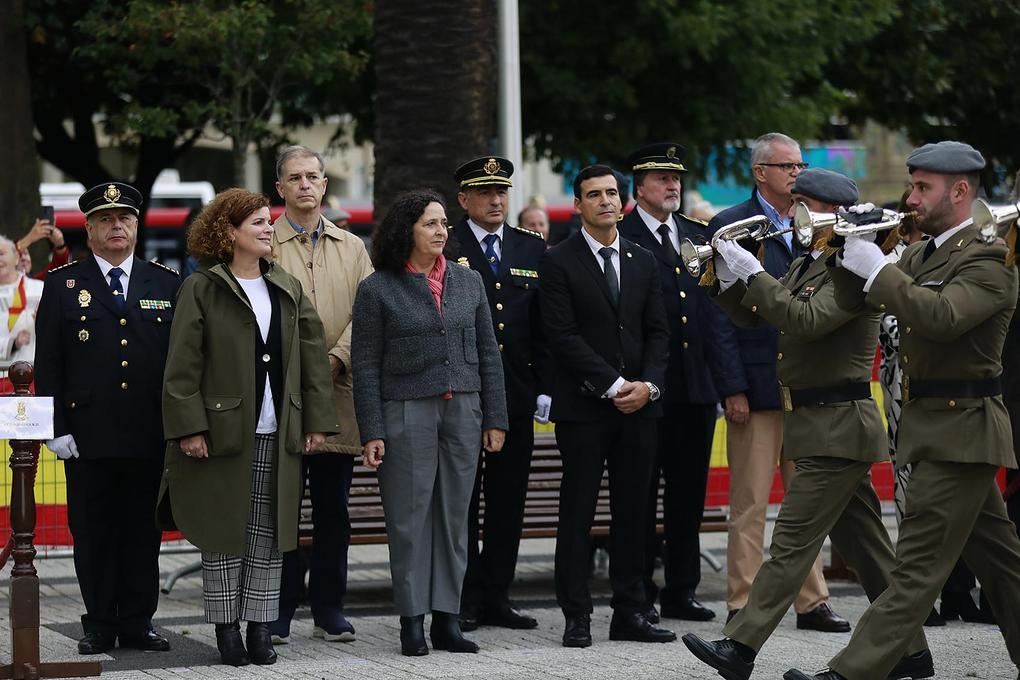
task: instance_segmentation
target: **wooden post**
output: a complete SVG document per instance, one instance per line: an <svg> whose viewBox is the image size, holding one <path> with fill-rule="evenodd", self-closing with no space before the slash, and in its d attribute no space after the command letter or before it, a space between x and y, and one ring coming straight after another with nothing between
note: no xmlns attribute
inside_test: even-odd
<svg viewBox="0 0 1020 680"><path fill-rule="evenodd" d="M39 580L33 563L36 552L33 542L36 519L36 506L34 494L34 482L39 442L27 440L11 440L10 466L12 470L12 490L10 506L10 520L13 537L13 561L10 596L10 616L12 651L12 663L0 666L0 680L34 680L38 678L51 678L100 675L101 662L71 662L41 663L39 647ZM34 378L33 366L27 362L15 362L10 369L8 375L15 388L14 396L4 399L13 399L32 396L29 388Z"/></svg>

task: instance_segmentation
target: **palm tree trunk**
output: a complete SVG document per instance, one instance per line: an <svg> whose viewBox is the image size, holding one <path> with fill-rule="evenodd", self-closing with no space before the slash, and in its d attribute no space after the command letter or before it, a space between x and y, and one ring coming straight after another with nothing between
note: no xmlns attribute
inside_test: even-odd
<svg viewBox="0 0 1020 680"><path fill-rule="evenodd" d="M497 70L495 28L495 0L432 0L425 10L418 0L379 0L375 6L374 24L376 95L374 218L378 225L399 192L426 186L440 191L447 199L448 214L457 206L453 172L461 162L490 152L495 133Z"/></svg>

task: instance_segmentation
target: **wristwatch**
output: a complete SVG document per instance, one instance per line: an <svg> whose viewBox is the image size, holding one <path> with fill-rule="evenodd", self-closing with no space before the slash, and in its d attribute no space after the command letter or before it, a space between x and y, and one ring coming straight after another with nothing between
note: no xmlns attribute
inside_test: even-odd
<svg viewBox="0 0 1020 680"><path fill-rule="evenodd" d="M658 387L653 383L648 381L643 381L649 390L650 397L650 401L657 401L660 397L660 391Z"/></svg>

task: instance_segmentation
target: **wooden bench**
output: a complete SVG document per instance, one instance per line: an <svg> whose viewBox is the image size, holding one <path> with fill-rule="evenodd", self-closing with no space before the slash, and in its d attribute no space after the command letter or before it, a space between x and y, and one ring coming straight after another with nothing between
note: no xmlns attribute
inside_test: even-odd
<svg viewBox="0 0 1020 680"><path fill-rule="evenodd" d="M554 435L550 432L536 433L524 513L523 538L555 537L558 517L559 490L562 477L562 466ZM376 472L361 465L355 465L349 503L352 528L351 544L382 544L387 542L384 517ZM610 515L608 478L604 476L598 499L591 535L604 536L609 534ZM702 531L726 531L726 514L721 507L705 508L702 523ZM300 522L300 540L302 545L310 545L312 540L311 503L307 492L302 502ZM657 529L662 533L662 486L660 483L657 507ZM484 494L480 510L484 530Z"/></svg>

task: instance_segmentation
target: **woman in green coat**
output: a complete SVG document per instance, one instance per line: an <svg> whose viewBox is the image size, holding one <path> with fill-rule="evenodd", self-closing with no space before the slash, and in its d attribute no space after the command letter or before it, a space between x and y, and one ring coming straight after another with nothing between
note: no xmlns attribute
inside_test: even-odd
<svg viewBox="0 0 1020 680"><path fill-rule="evenodd" d="M321 323L297 280L270 263L272 229L266 196L232 188L218 195L197 218L188 235L188 251L204 265L186 280L179 292L164 380L163 399L164 430L168 441L160 501L163 521L175 524L202 552L203 596L207 621L216 624L217 645L225 664L270 664L276 661L267 624L278 617L282 552L296 549L301 488L301 454L321 447L327 434L339 431ZM239 619L247 620L246 648L240 634Z"/></svg>

